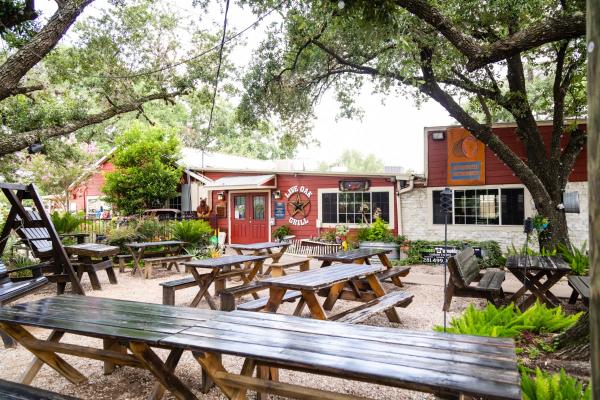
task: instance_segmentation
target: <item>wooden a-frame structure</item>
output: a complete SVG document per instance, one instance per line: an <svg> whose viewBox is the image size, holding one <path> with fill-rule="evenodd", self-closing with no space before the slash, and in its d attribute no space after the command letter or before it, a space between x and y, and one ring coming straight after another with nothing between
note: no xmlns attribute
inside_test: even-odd
<svg viewBox="0 0 600 400"><path fill-rule="evenodd" d="M44 261L51 261L45 272L51 272L47 277L49 281L57 284L57 294L65 293L66 282L71 282L72 291L77 294L84 295L84 291L71 262L63 246L56 230L46 210L36 189L33 184L26 185L9 183L0 183L0 189L9 201L11 207L0 236L0 255L4 251L8 237L13 230L31 249L34 255ZM37 211L28 211L23 204L23 200L31 200Z"/></svg>

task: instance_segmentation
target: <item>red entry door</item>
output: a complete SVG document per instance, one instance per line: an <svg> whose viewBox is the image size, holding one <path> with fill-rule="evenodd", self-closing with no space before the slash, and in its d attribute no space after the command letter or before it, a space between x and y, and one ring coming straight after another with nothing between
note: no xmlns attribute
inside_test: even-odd
<svg viewBox="0 0 600 400"><path fill-rule="evenodd" d="M241 244L264 242L268 241L268 223L267 194L263 193L258 194L250 193L231 194L231 242Z"/></svg>

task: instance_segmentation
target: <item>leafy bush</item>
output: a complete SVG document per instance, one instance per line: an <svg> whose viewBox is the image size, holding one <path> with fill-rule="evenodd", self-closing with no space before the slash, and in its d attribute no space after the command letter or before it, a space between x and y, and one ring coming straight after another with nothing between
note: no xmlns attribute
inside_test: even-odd
<svg viewBox="0 0 600 400"><path fill-rule="evenodd" d="M589 271L589 257L587 254L587 242L584 242L579 250L577 247L571 245L570 248L562 244L558 244L558 248L564 260L570 265L572 273L578 275L587 275Z"/></svg>
<svg viewBox="0 0 600 400"><path fill-rule="evenodd" d="M560 306L555 308L547 308L545 304L537 303L522 313L513 303L508 306L497 308L489 303L484 310L477 310L471 303L460 317L452 319L446 331L450 333L467 334L471 335L497 337L515 337L525 331L536 333L558 332L566 329L576 322L582 314L565 315ZM443 326L435 326L434 330L443 332Z"/></svg>
<svg viewBox="0 0 600 400"><path fill-rule="evenodd" d="M29 266L35 264L35 262L27 256L19 254L15 254L7 257L3 257L3 261L4 261L9 271L11 270ZM21 271L12 272L11 275L15 278L27 278L33 276L31 270L19 270Z"/></svg>
<svg viewBox="0 0 600 400"><path fill-rule="evenodd" d="M140 236L146 240L151 241L156 238L160 238L165 236L167 230L165 225L159 222L158 218L154 217L149 217L140 219L137 224L136 229Z"/></svg>
<svg viewBox="0 0 600 400"><path fill-rule="evenodd" d="M453 246L459 248L463 248L468 246L481 248L484 254L483 258L478 259L479 265L481 268L485 268L503 266L506 260L503 256L498 242L494 241L483 241L479 242L475 241L470 241L448 240L448 246ZM415 240L409 242L409 246L406 259L401 261L403 265L421 264L423 260L422 252L426 252L433 251L435 246L444 246L444 241L435 241Z"/></svg>
<svg viewBox="0 0 600 400"><path fill-rule="evenodd" d="M50 216L53 224L56 230L60 234L65 234L73 232L83 223L85 222L85 217L83 213L76 214L72 214L68 212L53 212Z"/></svg>
<svg viewBox="0 0 600 400"><path fill-rule="evenodd" d="M284 224L284 225L277 227L272 233L273 237L279 240L281 240L286 236L291 235L291 228L289 224Z"/></svg>
<svg viewBox="0 0 600 400"><path fill-rule="evenodd" d="M525 372L522 373L521 379L522 399L525 400L591 400L591 384L584 390L582 384L573 377L566 374L563 368L560 373L550 374L542 372L539 368L536 368L535 377L531 377Z"/></svg>
<svg viewBox="0 0 600 400"><path fill-rule="evenodd" d="M127 251L125 244L142 240L144 239L137 231L134 226L125 226L119 228L113 229L107 232L107 243L111 245L118 246L124 251Z"/></svg>
<svg viewBox="0 0 600 400"><path fill-rule="evenodd" d="M332 228L323 231L320 236L320 239L325 242L331 243L335 243L336 241L336 230Z"/></svg>
<svg viewBox="0 0 600 400"><path fill-rule="evenodd" d="M359 241L386 242L395 242L395 237L393 233L386 222L380 218L376 218L374 222L367 227L360 228L358 235Z"/></svg>
<svg viewBox="0 0 600 400"><path fill-rule="evenodd" d="M212 234L212 229L209 223L203 220L183 220L183 221L172 223L171 227L171 231L173 238L182 241L189 243L193 247L203 247L208 245L210 237Z"/></svg>

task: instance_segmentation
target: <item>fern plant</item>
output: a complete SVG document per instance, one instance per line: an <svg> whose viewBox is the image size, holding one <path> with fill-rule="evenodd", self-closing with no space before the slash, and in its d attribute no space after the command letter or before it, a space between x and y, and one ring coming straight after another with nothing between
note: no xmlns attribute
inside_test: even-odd
<svg viewBox="0 0 600 400"><path fill-rule="evenodd" d="M85 218L83 214L72 214L68 212L60 212L54 211L50 216L53 224L58 234L65 234L74 232L81 224L85 222Z"/></svg>
<svg viewBox="0 0 600 400"><path fill-rule="evenodd" d="M545 304L537 302L531 307L522 313L514 304L504 307L497 308L489 303L483 310L478 310L471 304L460 317L452 319L446 332L451 333L496 337L515 337L525 331L536 333L542 333L559 332L569 327L579 319L581 313L570 315L564 314L561 307L547 308ZM435 326L434 330L443 332L443 326Z"/></svg>
<svg viewBox="0 0 600 400"><path fill-rule="evenodd" d="M173 238L186 242L195 247L206 246L209 242L210 237L212 233L212 229L208 222L201 220L185 220L171 224L171 233Z"/></svg>
<svg viewBox="0 0 600 400"><path fill-rule="evenodd" d="M522 400L591 400L591 385L584 389L582 384L573 377L566 374L563 368L560 373L552 374L545 373L536 367L535 375L532 377L524 371L521 377Z"/></svg>
<svg viewBox="0 0 600 400"><path fill-rule="evenodd" d="M587 275L589 271L589 257L587 254L587 242L584 242L580 249L572 245L568 247L563 244L558 244L558 248L564 260L570 265L572 273L578 275Z"/></svg>

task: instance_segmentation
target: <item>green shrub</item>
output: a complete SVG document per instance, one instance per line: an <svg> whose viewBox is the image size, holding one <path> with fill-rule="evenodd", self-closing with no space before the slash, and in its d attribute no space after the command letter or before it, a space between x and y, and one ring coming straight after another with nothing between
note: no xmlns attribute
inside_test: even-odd
<svg viewBox="0 0 600 400"><path fill-rule="evenodd" d="M376 218L374 222L367 227L360 228L358 235L359 241L384 242L394 242L396 238L386 222L380 218Z"/></svg>
<svg viewBox="0 0 600 400"><path fill-rule="evenodd" d="M83 213L76 214L72 214L68 212L53 212L50 216L53 224L58 234L65 234L73 232L83 223L85 222L85 217Z"/></svg>
<svg viewBox="0 0 600 400"><path fill-rule="evenodd" d="M30 266L36 263L31 259L26 256L19 254L14 254L14 255L3 258L8 270L17 269L23 267ZM27 278L33 276L31 270L22 270L20 271L12 272L11 274L13 278Z"/></svg>
<svg viewBox="0 0 600 400"><path fill-rule="evenodd" d="M577 247L571 245L570 248L562 244L558 244L558 248L564 260L570 265L572 273L578 275L587 275L589 271L589 257L587 254L587 242L584 242L579 250Z"/></svg>
<svg viewBox="0 0 600 400"><path fill-rule="evenodd" d="M335 243L336 241L336 230L332 228L323 231L320 236L320 239L325 242L330 243Z"/></svg>
<svg viewBox="0 0 600 400"><path fill-rule="evenodd" d="M550 374L542 372L538 367L536 369L534 378L525 372L522 373L521 379L522 399L525 400L591 400L591 384L584 390L582 384L573 377L566 374L563 368L560 373Z"/></svg>
<svg viewBox="0 0 600 400"><path fill-rule="evenodd" d="M213 231L209 223L203 220L185 220L177 222L171 224L171 233L173 238L187 243L191 245L191 247L203 247L208 245L210 237Z"/></svg>
<svg viewBox="0 0 600 400"><path fill-rule="evenodd" d="M543 333L558 332L566 329L576 322L582 314L565 315L560 306L555 308L547 308L545 304L537 303L522 313L513 303L508 306L497 308L489 303L483 310L477 310L471 303L460 317L452 319L446 332L451 333L496 337L516 337L522 332L527 331L533 333ZM443 332L443 326L435 326L434 330Z"/></svg>
<svg viewBox="0 0 600 400"><path fill-rule="evenodd" d="M291 235L291 228L289 224L285 224L276 228L272 233L273 237L279 240L281 240L286 236Z"/></svg>
<svg viewBox="0 0 600 400"><path fill-rule="evenodd" d="M153 217L149 217L140 219L137 223L136 229L140 236L146 240L150 241L164 237L166 233L166 226L160 222L157 218Z"/></svg>
<svg viewBox="0 0 600 400"><path fill-rule="evenodd" d="M126 249L125 244L142 240L144 239L137 231L134 226L126 226L110 230L107 234L107 243L111 245L118 246L124 251L128 250Z"/></svg>

